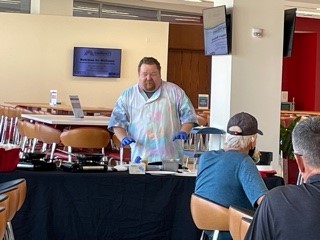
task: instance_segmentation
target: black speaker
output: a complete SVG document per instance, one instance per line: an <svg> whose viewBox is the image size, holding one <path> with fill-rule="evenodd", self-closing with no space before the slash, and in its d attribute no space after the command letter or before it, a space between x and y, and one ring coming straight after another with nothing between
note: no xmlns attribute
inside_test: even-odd
<svg viewBox="0 0 320 240"><path fill-rule="evenodd" d="M259 165L270 165L272 160L273 160L273 152L260 151L260 161L256 164Z"/></svg>

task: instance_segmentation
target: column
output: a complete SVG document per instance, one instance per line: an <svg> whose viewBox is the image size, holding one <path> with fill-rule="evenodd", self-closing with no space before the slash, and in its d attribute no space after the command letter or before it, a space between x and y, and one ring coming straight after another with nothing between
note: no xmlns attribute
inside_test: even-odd
<svg viewBox="0 0 320 240"><path fill-rule="evenodd" d="M246 0L215 0L214 6L225 5L232 11L232 52L230 55L218 56L212 56L211 97L210 126L226 129L227 122L230 117L236 113L244 111L250 113L256 117L258 121L260 129L264 132L264 136L259 136L257 142L257 148L260 150L273 152L273 160L272 164L274 168L281 172L278 159L279 153L279 128L281 93L282 69L283 24L284 0L270 0L266 1ZM252 28L261 28L263 31L263 36L259 38L252 36Z"/></svg>

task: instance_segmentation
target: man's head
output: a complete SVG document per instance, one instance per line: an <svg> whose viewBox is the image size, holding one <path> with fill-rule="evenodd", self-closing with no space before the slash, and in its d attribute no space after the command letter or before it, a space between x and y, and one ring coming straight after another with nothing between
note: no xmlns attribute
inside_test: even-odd
<svg viewBox="0 0 320 240"><path fill-rule="evenodd" d="M292 133L292 142L295 155L300 171L302 175L305 180L310 176L310 171L314 172L316 171L320 171L320 117L310 117L300 121L295 127Z"/></svg>
<svg viewBox="0 0 320 240"><path fill-rule="evenodd" d="M161 68L160 64L157 59L156 59L152 57L144 57L140 62L138 66L139 86L142 89L147 92L153 92L157 90L160 87L161 83Z"/></svg>
<svg viewBox="0 0 320 240"><path fill-rule="evenodd" d="M227 132L232 135L236 135L245 136L254 135L258 133L261 135L263 135L262 131L258 129L258 124L256 118L248 113L242 112L237 114L236 114L230 118L230 119L227 126Z"/></svg>
<svg viewBox="0 0 320 240"><path fill-rule="evenodd" d="M263 135L262 131L258 129L258 124L256 118L248 113L242 112L232 116L228 122L227 129L226 141L225 146L228 148L237 149L245 151L255 148L256 143L257 133Z"/></svg>

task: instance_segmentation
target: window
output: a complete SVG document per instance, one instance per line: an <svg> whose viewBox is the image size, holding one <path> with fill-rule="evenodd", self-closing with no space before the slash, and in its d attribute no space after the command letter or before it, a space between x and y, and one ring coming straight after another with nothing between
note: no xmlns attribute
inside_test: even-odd
<svg viewBox="0 0 320 240"><path fill-rule="evenodd" d="M123 19L135 20L156 21L161 21L179 23L183 23L202 24L202 16L200 15L186 13L180 12L176 12L158 9L138 7L136 6L123 5L100 3L91 3L83 1L78 1L74 0L73 14L74 16L87 17L98 17L102 18Z"/></svg>
<svg viewBox="0 0 320 240"><path fill-rule="evenodd" d="M0 0L0 12L4 12L19 13L30 13L30 8L31 0Z"/></svg>

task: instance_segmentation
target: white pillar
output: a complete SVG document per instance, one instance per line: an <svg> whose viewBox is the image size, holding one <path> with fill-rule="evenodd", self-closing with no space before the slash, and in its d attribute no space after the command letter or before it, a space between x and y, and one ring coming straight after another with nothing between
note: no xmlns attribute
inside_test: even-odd
<svg viewBox="0 0 320 240"><path fill-rule="evenodd" d="M272 165L280 173L278 158L279 152L280 105L281 99L282 65L283 19L284 7L284 0L270 0L266 1L246 0L216 0L214 3L215 6L225 5L232 10L232 51L231 55L218 56L212 56L212 62L210 126L226 129L227 122L230 117L236 113L244 111L250 113L256 117L259 123L259 127L265 134L258 137L257 148L264 151L270 151L274 154ZM252 36L252 28L259 28L263 29L263 38L257 38Z"/></svg>

